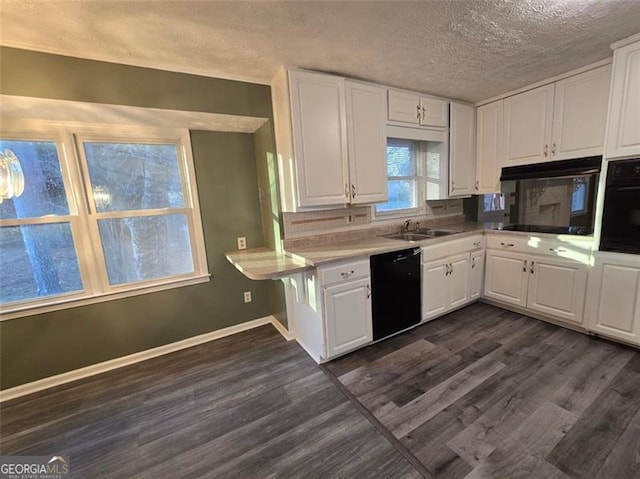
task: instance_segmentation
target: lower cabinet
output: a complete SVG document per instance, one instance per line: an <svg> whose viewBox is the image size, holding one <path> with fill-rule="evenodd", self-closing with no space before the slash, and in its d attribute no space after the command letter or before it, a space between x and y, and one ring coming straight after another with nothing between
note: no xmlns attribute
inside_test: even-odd
<svg viewBox="0 0 640 479"><path fill-rule="evenodd" d="M471 294L471 284L475 284L474 289L478 289L475 269L481 267L485 251L481 250L471 253L475 258L475 267L471 268L472 260L469 252L459 254L424 263L422 274L422 321L433 319L479 298L479 293L472 299Z"/></svg>
<svg viewBox="0 0 640 479"><path fill-rule="evenodd" d="M482 295L484 280L485 251L483 250L471 252L470 258L471 262L470 265L470 271L469 280L470 284L469 293L469 300L474 301L480 299Z"/></svg>
<svg viewBox="0 0 640 479"><path fill-rule="evenodd" d="M539 255L528 255L510 252L487 250L484 296L500 302L514 305L577 324L583 324L588 270L586 264L563 258Z"/></svg>
<svg viewBox="0 0 640 479"><path fill-rule="evenodd" d="M589 285L589 294L590 302L588 322L588 329L599 334L616 339L620 339L635 344L640 344L640 256L614 253L595 253L595 265Z"/></svg>
<svg viewBox="0 0 640 479"><path fill-rule="evenodd" d="M370 282L369 277L323 288L324 309L326 325L326 340L327 356L332 357L349 351L372 341L371 296Z"/></svg>

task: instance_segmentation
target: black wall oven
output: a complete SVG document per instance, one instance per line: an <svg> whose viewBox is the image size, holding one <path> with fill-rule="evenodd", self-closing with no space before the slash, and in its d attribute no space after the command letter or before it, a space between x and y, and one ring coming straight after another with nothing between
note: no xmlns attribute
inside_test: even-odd
<svg viewBox="0 0 640 479"><path fill-rule="evenodd" d="M606 183L600 245L600 250L636 254L640 254L640 158L625 160L616 160L609 163Z"/></svg>

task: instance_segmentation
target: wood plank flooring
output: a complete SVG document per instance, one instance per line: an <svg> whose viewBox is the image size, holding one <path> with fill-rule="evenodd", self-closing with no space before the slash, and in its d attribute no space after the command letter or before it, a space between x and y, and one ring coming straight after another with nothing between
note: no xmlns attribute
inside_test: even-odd
<svg viewBox="0 0 640 479"><path fill-rule="evenodd" d="M390 438L406 455L411 454L426 467L425 476L438 478L619 479L640 477L640 351L591 337L481 303L477 303L439 319L331 362L324 366L368 412L371 418L389 431Z"/></svg>
<svg viewBox="0 0 640 479"><path fill-rule="evenodd" d="M359 477L419 478L427 473L419 463L414 467L357 408L295 342L286 342L270 325L4 403L0 404L0 455L43 455L64 454L70 457L72 478L129 478L194 477L236 478Z"/></svg>
<svg viewBox="0 0 640 479"><path fill-rule="evenodd" d="M640 478L640 351L479 303L321 366L316 365L295 342L286 342L270 325L0 404L0 455L68 455L74 478L108 478L209 477L222 478L322 478L615 479Z"/></svg>

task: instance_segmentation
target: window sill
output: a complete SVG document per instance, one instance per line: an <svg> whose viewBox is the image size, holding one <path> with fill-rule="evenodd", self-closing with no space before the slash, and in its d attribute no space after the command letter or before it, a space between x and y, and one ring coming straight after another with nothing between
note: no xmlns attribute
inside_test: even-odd
<svg viewBox="0 0 640 479"><path fill-rule="evenodd" d="M67 296L61 296L42 301L36 304L22 305L4 308L0 312L0 322L40 314L52 312L76 307L99 303L166 290L180 287L193 285L210 281L210 274L193 277L187 279L171 280L151 285L147 285L116 292L103 293L91 296L75 296L71 297Z"/></svg>

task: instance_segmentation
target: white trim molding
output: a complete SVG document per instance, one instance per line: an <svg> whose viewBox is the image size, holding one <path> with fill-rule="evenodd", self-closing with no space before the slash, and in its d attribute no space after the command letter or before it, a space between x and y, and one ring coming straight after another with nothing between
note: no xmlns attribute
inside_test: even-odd
<svg viewBox="0 0 640 479"><path fill-rule="evenodd" d="M189 338L168 344L88 366L31 382L0 391L0 403L40 391L123 367L215 340L265 325L270 324L288 341L295 339L274 316L267 316L254 320Z"/></svg>

